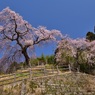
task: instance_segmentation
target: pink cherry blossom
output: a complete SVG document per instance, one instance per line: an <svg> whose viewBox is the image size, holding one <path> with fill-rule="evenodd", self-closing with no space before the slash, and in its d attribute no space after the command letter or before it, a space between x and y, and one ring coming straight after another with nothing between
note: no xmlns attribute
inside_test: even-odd
<svg viewBox="0 0 95 95"><path fill-rule="evenodd" d="M25 59L26 64L29 65L29 57L30 59L29 53L32 53L33 55L34 47L36 44L40 44L52 41L57 41L61 36L62 38L62 35L60 31L53 29L55 30L48 30L46 27L40 26L37 28L34 27L26 21L22 19L24 18L23 17L13 11L9 8L6 8L0 12L0 51L4 51L3 52L2 60L6 55L6 59L13 61L11 62L16 61L16 62L22 57L26 58ZM28 54L28 50L30 50L29 52Z"/></svg>

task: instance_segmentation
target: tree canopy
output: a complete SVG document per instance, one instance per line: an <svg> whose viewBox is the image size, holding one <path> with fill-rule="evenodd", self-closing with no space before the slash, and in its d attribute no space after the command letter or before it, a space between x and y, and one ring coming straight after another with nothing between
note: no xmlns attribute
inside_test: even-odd
<svg viewBox="0 0 95 95"><path fill-rule="evenodd" d="M87 39L90 41L91 41L95 40L95 34L94 33L89 31L88 33L87 31L86 38Z"/></svg>
<svg viewBox="0 0 95 95"><path fill-rule="evenodd" d="M36 45L46 43L51 41L55 41L60 37L62 37L62 33L61 35L60 31L53 29L55 30L49 30L45 28L47 27L40 26L37 28L34 27L26 21L24 20L23 20L22 16L21 16L17 13L16 13L10 9L8 8L6 8L0 12L0 51L2 54L2 59L1 57L0 63L3 65L7 63L17 62L22 58L24 58L26 63L26 65L30 66L29 65L29 60L32 55L34 51L35 46L38 46Z"/></svg>
<svg viewBox="0 0 95 95"><path fill-rule="evenodd" d="M95 64L95 41L91 41L91 42L86 40L85 38L77 39L73 39L68 37L64 37L61 41L59 41L57 48L55 52L55 58L57 63L62 64L69 64L73 65L74 68L78 68L79 65L83 64L87 64L91 66L94 64Z"/></svg>

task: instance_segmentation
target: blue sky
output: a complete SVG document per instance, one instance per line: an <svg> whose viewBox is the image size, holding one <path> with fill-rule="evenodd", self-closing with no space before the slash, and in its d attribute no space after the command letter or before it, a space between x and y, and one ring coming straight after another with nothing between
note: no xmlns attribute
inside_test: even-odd
<svg viewBox="0 0 95 95"><path fill-rule="evenodd" d="M45 26L49 29L57 29L61 31L63 35L64 34L68 34L70 37L74 38L78 38L85 37L87 31L93 31L94 29L93 30L95 23L95 0L0 0L0 11L5 8L8 7L9 7L13 10L21 15L26 20L31 24L33 25L31 26L38 27L40 25ZM44 47L46 48L38 48L36 51L38 56L43 53L48 54L52 54L54 52L55 46L50 44L46 46Z"/></svg>

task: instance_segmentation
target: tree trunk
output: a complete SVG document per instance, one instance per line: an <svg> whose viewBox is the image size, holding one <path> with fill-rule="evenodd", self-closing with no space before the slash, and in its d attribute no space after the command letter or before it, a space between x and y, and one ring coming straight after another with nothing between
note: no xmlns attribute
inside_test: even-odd
<svg viewBox="0 0 95 95"><path fill-rule="evenodd" d="M76 65L75 66L77 71L78 71L80 66L79 63L79 53L77 49L76 60Z"/></svg>
<svg viewBox="0 0 95 95"><path fill-rule="evenodd" d="M29 59L30 59L27 53L27 48L24 48L22 51L23 56L24 54L25 60L25 66L29 66L27 67L31 66L29 64Z"/></svg>
<svg viewBox="0 0 95 95"><path fill-rule="evenodd" d="M29 66L29 55L28 57L27 52L25 56L24 54L25 58L25 61L27 66Z"/></svg>

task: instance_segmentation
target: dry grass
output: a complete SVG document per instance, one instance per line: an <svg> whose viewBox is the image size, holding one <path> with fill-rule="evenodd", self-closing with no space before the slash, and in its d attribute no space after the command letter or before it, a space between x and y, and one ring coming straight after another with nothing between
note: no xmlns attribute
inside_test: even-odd
<svg viewBox="0 0 95 95"><path fill-rule="evenodd" d="M54 73L58 73L57 72L55 69L53 73L52 73L52 69L48 66L49 67L45 66L38 66L31 69L32 68L30 68L16 71L15 73L11 74L4 74L6 75L2 74L0 77L0 85L8 84L18 81L20 81L27 78L27 79L30 78L30 70L31 72L31 77L33 78L38 77L42 76L41 77L45 75L52 75ZM43 70L47 69L46 70L46 71Z"/></svg>
<svg viewBox="0 0 95 95"><path fill-rule="evenodd" d="M60 73L59 75L54 75L56 76L53 75L41 78L40 77L34 80L25 80L21 83L20 83L13 85L8 85L0 87L0 95L21 95L22 91L24 92L22 93L26 93L22 95L95 95L95 76L90 75L81 73L65 72L64 74ZM23 84L23 88L22 86Z"/></svg>

